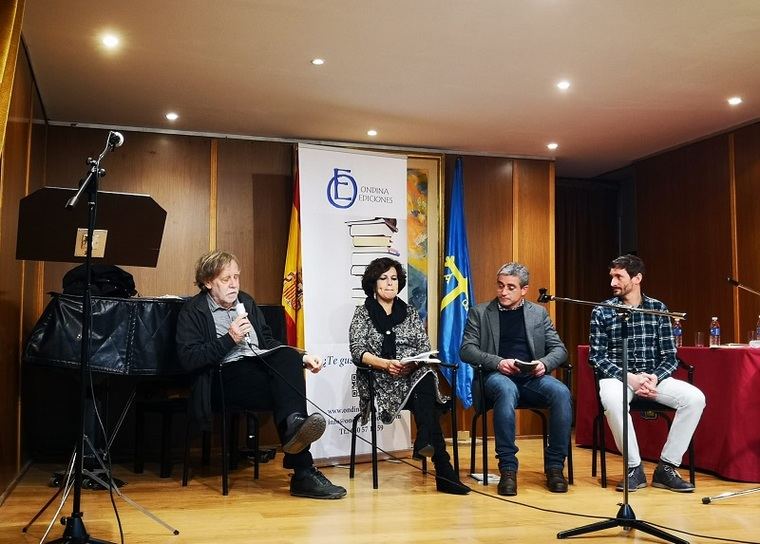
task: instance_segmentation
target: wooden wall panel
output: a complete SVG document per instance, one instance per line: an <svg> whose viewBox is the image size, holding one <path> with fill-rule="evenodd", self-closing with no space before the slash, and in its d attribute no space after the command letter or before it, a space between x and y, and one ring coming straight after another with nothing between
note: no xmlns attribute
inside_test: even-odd
<svg viewBox="0 0 760 544"><path fill-rule="evenodd" d="M736 198L737 262L736 277L744 284L760 292L760 216L760 124L755 124L736 131L734 138L734 155ZM747 331L754 330L760 311L760 297L740 290L738 294L739 308L739 322L737 326L738 336L737 341L746 342Z"/></svg>
<svg viewBox="0 0 760 544"><path fill-rule="evenodd" d="M717 315L721 320L723 342L738 341L733 332L734 328L732 290L725 278L732 271L732 249L729 154L729 136L721 135L640 162L635 165L638 217L638 252L648 270L642 285L645 293L663 301L671 310L688 312L685 327L685 344L693 345L695 331L708 331L710 316Z"/></svg>
<svg viewBox="0 0 760 544"><path fill-rule="evenodd" d="M515 244L514 259L527 266L530 272L530 289L527 295L528 299L535 302L538 296L538 288L544 287L554 293L554 189L553 164L546 161L516 160L514 164L514 183L516 195L516 216L514 220L514 232ZM546 308L553 314L555 305L550 305Z"/></svg>
<svg viewBox="0 0 760 544"><path fill-rule="evenodd" d="M0 496L16 476L21 464L20 446L20 355L23 286L22 263L15 258L17 224L18 220L18 202L25 194L30 140L33 80L25 52L21 47L18 56L0 167L0 420Z"/></svg>
<svg viewBox="0 0 760 544"><path fill-rule="evenodd" d="M158 296L166 294L188 295L197 291L193 285L195 260L208 249L210 181L210 141L206 138L146 133L124 132L125 144L106 156L102 163L107 172L101 183L100 190L148 194L168 212L157 268L123 267L134 275L138 291L144 296ZM88 156L97 156L106 141L107 131L64 127L51 127L49 136L47 166L47 184L74 188L85 171L84 162ZM51 263L46 265L45 290L61 291L61 276L75 264ZM141 218L125 216L124 220L138 226Z"/></svg>
<svg viewBox="0 0 760 544"><path fill-rule="evenodd" d="M218 181L217 246L235 253L241 262L241 286L261 303L280 304L282 280L292 199L292 171L293 145L274 142L259 142L228 140L220 140L218 148Z"/></svg>

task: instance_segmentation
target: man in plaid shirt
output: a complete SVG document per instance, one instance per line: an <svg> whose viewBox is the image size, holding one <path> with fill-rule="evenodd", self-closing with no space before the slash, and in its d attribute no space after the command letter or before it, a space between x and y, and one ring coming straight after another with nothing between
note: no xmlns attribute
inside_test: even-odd
<svg viewBox="0 0 760 544"><path fill-rule="evenodd" d="M652 478L652 486L679 492L693 492L694 486L681 478L676 469L688 447L705 405L705 397L701 391L687 382L671 377L677 366L676 354L670 318L663 316L633 312L628 321L628 374L625 378L628 386L627 400L629 405L634 396L653 400L676 409L676 414ZM612 308L599 306L592 311L590 327L590 349L589 362L593 367L599 381L600 398L617 447L622 452L623 417L622 410L622 320ZM615 296L604 303L668 312L667 307L662 302L644 295L640 289L645 270L643 261L635 255L624 255L613 260L609 265L612 291ZM631 418L628 412L628 469L627 474L630 492L646 487L647 483ZM617 484L617 491L623 491L624 480Z"/></svg>

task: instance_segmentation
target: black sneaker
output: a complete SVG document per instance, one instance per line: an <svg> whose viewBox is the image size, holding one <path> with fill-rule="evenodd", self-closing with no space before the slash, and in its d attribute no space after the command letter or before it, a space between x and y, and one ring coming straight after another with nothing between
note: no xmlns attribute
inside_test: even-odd
<svg viewBox="0 0 760 544"><path fill-rule="evenodd" d="M642 465L640 464L635 467L629 467L627 475L628 481L628 489L630 493L640 489L647 487L647 480ZM624 491L625 482L622 479L616 486L616 491Z"/></svg>
<svg viewBox="0 0 760 544"><path fill-rule="evenodd" d="M347 492L345 488L333 484L316 468L313 467L301 474L296 474L292 477L290 485L290 494L294 496L318 499L339 499L345 496Z"/></svg>
<svg viewBox="0 0 760 544"><path fill-rule="evenodd" d="M282 447L283 452L290 454L296 454L301 452L313 442L320 438L324 432L326 427L326 422L324 418L321 414L317 413L307 417L299 415L291 416L291 420L288 425L287 437Z"/></svg>
<svg viewBox="0 0 760 544"><path fill-rule="evenodd" d="M653 487L667 489L676 492L694 492L695 486L689 482L682 479L674 466L660 462L656 468L653 475L652 482Z"/></svg>

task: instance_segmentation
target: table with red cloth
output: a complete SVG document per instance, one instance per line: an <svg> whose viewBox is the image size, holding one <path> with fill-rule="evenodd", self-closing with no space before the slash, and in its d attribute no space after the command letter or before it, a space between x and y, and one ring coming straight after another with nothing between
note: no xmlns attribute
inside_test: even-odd
<svg viewBox="0 0 760 544"><path fill-rule="evenodd" d="M706 396L706 406L694 437L695 461L698 469L711 472L727 479L750 482L760 482L760 349L744 347L728 348L711 348L683 347L678 350L679 359L694 366L694 383ZM580 446L591 446L593 438L593 422L598 410L593 371L588 362L589 346L578 346L576 417L576 443ZM664 421L644 421L636 411L632 413L642 459L656 461L666 440L667 426ZM605 431L609 450L617 451L608 426ZM679 369L674 376L686 381L686 371ZM684 464L689 459L684 455Z"/></svg>

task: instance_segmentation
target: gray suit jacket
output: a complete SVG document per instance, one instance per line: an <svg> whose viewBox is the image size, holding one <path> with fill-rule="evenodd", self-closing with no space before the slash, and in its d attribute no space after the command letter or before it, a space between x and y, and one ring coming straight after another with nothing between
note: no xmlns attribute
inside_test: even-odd
<svg viewBox="0 0 760 544"><path fill-rule="evenodd" d="M494 299L490 302L477 305L469 310L460 351L460 357L464 362L483 366L486 372L496 371L501 358L498 354L500 332L498 300ZM547 374L567 360L568 353L552 324L548 314L542 306L526 301L524 301L524 311L526 334L533 360L539 360L545 364Z"/></svg>

